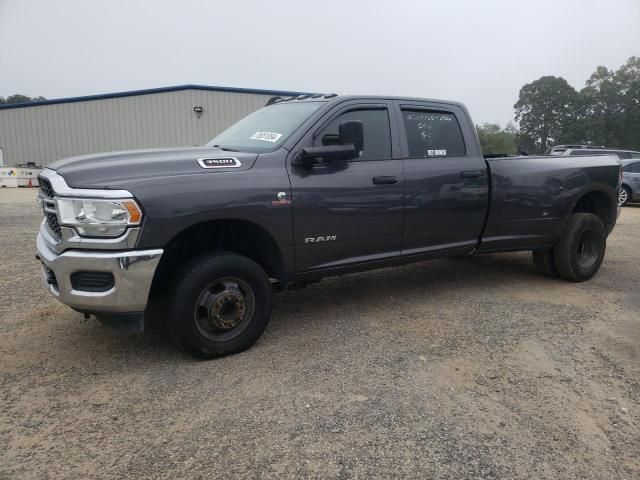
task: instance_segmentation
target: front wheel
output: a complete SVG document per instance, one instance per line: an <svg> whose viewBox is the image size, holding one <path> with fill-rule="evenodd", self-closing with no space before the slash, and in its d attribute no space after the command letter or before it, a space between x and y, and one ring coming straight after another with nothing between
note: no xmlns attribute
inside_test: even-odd
<svg viewBox="0 0 640 480"><path fill-rule="evenodd" d="M588 213L574 213L569 218L560 238L553 248L554 264L558 273L562 278L572 281L580 282L592 278L599 269L604 258L606 247L606 230L602 221L598 216Z"/></svg>
<svg viewBox="0 0 640 480"><path fill-rule="evenodd" d="M175 339L187 351L193 355L202 358L212 358L240 352L252 346L263 332L271 316L273 290L266 274L260 266L249 258L231 253L207 254L192 260L179 271L173 282L167 315L167 323Z"/></svg>
<svg viewBox="0 0 640 480"><path fill-rule="evenodd" d="M620 206L624 206L630 201L631 197L631 193L630 189L626 186L622 186L619 191L618 200L619 207Z"/></svg>

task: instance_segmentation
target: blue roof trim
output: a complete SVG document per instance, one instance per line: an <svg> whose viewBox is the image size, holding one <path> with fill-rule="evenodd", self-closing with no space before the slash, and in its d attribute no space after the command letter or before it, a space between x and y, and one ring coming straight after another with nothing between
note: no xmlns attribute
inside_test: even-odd
<svg viewBox="0 0 640 480"><path fill-rule="evenodd" d="M296 96L310 93L308 92L301 92L244 88L233 87L213 86L187 84L178 86L139 90L126 91L106 94L102 94L45 100L41 101L6 104L0 105L0 110L6 109L32 107L49 105L70 103L99 100L152 94L188 90L199 90L221 92L234 93L255 94L277 96Z"/></svg>

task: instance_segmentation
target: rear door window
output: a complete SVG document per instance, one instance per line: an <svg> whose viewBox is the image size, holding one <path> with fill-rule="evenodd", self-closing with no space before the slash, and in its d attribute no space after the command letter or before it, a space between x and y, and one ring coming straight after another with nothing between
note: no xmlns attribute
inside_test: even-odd
<svg viewBox="0 0 640 480"><path fill-rule="evenodd" d="M406 135L410 158L458 157L467 155L465 145L459 124L455 115L451 112L439 111L406 109L402 108L402 114Z"/></svg>

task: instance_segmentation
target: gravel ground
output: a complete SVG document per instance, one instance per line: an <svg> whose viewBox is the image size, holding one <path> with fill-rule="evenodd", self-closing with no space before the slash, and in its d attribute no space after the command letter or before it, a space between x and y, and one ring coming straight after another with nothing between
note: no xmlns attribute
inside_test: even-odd
<svg viewBox="0 0 640 480"><path fill-rule="evenodd" d="M57 303L43 288L34 255L34 238L40 219L33 190L0 189L0 282L0 479L97 478L402 478L578 478L623 479L640 478L640 240L640 207L628 207L623 210L599 275L587 283L573 284L539 275L526 252L436 261L330 279L306 289L277 296L272 322L258 344L245 353L209 362L196 361L181 352L155 328L140 336L117 333Z"/></svg>

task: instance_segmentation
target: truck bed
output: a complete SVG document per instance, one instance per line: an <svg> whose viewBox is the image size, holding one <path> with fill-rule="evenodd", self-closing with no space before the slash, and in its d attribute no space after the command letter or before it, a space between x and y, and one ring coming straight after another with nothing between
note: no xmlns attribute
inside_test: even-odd
<svg viewBox="0 0 640 480"><path fill-rule="evenodd" d="M611 231L617 218L617 194L620 177L620 163L617 156L590 155L557 158L553 156L529 156L486 158L490 176L490 191L489 212L479 248L481 252L528 249L551 246L560 235L565 221L579 201L591 201L597 197L604 205L607 231Z"/></svg>

